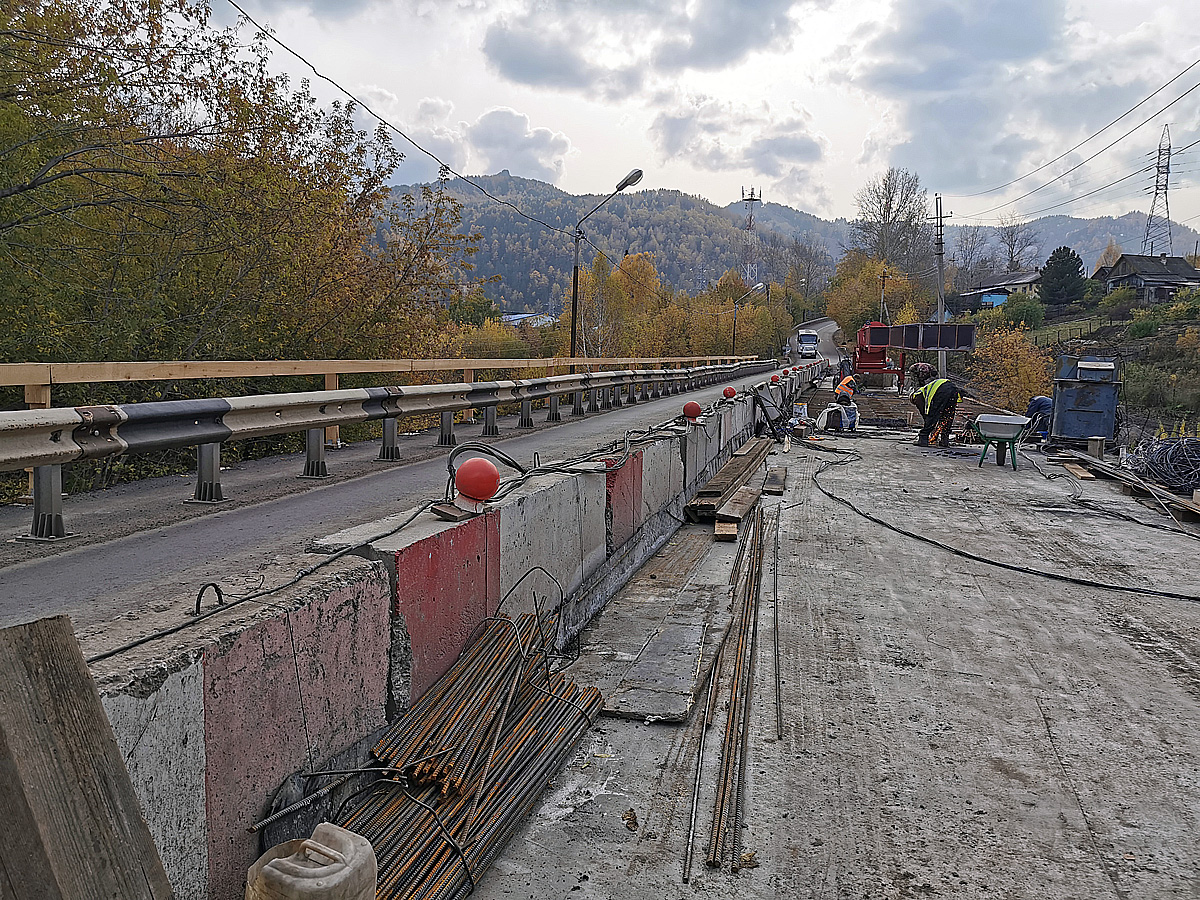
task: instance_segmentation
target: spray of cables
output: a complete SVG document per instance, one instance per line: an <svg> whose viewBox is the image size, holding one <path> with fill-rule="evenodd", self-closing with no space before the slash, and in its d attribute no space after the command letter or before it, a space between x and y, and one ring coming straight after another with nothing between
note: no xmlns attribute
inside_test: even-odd
<svg viewBox="0 0 1200 900"><path fill-rule="evenodd" d="M1171 438L1167 439L1154 439L1143 441L1125 460L1124 467L1142 477L1160 484L1174 491L1193 491L1200 487L1200 438Z"/></svg>

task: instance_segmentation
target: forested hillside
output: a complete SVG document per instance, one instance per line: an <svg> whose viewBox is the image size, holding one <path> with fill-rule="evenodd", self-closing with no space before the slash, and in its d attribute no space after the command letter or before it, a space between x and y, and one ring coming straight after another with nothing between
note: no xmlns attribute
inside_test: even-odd
<svg viewBox="0 0 1200 900"><path fill-rule="evenodd" d="M558 315L569 296L573 253L572 231L577 221L604 198L605 194L576 196L539 181L503 173L472 178L499 200L510 203L545 225L487 197L460 178L449 181L446 190L463 204L463 230L480 232L479 251L473 260L479 277L500 276L484 289L504 312L544 312ZM588 239L617 262L627 254L650 253L665 289L694 293L717 281L725 271L741 267L744 209L739 200L720 207L700 197L676 191L652 190L617 195L583 225ZM1146 214L1132 211L1118 218L1081 219L1055 215L1027 223L1036 240L1037 253L1030 256L1038 266L1058 246L1074 247L1090 273L1111 237L1127 252L1140 253ZM781 281L787 267L772 263L771 245L797 238L824 249L834 262L844 254L849 223L846 219L828 220L778 203L766 202L756 208L755 218L761 246L760 278ZM1175 254L1189 253L1200 234L1183 226L1175 225ZM962 226L947 225L946 254L952 260ZM999 258L1000 243L987 227L982 232ZM587 268L595 251L584 242L580 262ZM413 193L422 186L394 187L397 194Z"/></svg>

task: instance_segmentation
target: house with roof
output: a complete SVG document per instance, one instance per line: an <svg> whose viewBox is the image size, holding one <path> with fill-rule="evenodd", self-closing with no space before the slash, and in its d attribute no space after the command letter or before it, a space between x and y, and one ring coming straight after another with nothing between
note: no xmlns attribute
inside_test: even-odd
<svg viewBox="0 0 1200 900"><path fill-rule="evenodd" d="M546 327L557 324L557 317L540 313L522 313L520 314L502 314L501 319L502 323L513 326Z"/></svg>
<svg viewBox="0 0 1200 900"><path fill-rule="evenodd" d="M973 308L977 299L979 308L992 308L1003 305L1012 294L1021 294L1039 300L1041 276L1039 269L1028 272L1009 273L984 279L976 290L961 293L959 297Z"/></svg>
<svg viewBox="0 0 1200 900"><path fill-rule="evenodd" d="M1105 271L1098 270L1094 277L1104 282L1106 294L1120 287L1130 286L1135 290L1138 301L1146 305L1167 302L1181 289L1189 287L1200 287L1200 272L1182 257L1171 257L1164 253L1155 256L1124 254L1110 267Z"/></svg>

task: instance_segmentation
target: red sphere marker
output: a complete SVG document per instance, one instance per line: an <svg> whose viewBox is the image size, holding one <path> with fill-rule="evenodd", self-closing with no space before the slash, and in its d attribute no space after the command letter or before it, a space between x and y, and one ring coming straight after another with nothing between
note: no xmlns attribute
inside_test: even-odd
<svg viewBox="0 0 1200 900"><path fill-rule="evenodd" d="M726 387L723 391L723 396L727 399L733 399L736 395L736 389L732 387Z"/></svg>
<svg viewBox="0 0 1200 900"><path fill-rule="evenodd" d="M781 379L779 375L778 374L774 374L771 378L772 383L779 383Z"/></svg>
<svg viewBox="0 0 1200 900"><path fill-rule="evenodd" d="M702 414L702 407L695 401L688 401L683 408L683 415L690 420L694 420Z"/></svg>
<svg viewBox="0 0 1200 900"><path fill-rule="evenodd" d="M487 459L476 457L467 460L458 467L455 474L455 485L458 492L468 499L480 502L490 500L498 490L500 478L497 467Z"/></svg>

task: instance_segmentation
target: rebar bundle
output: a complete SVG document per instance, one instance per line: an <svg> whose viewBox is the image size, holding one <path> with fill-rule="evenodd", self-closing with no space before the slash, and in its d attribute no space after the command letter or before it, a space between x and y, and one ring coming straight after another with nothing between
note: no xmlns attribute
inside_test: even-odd
<svg viewBox="0 0 1200 900"><path fill-rule="evenodd" d="M758 509L754 522L754 527L746 556L747 574L742 583L740 611L737 622L737 640L733 664L731 691L721 755L721 764L706 860L710 867L722 867L726 859L731 859L731 868L735 871L740 867L741 845L741 821L744 802L744 786L753 681L754 660L757 636L758 600L764 549L764 529L762 509Z"/></svg>
<svg viewBox="0 0 1200 900"><path fill-rule="evenodd" d="M1200 438L1176 438L1143 440L1125 459L1124 467L1142 477L1175 491L1193 491L1200 488Z"/></svg>
<svg viewBox="0 0 1200 900"><path fill-rule="evenodd" d="M440 900L465 897L526 817L543 790L602 707L602 697L595 687L582 688L549 670L536 616L523 616L516 620L494 618L451 668L381 740L372 752L396 774L375 782L341 824L371 840L379 864L377 897Z"/></svg>

